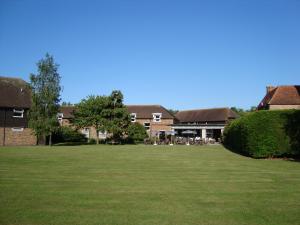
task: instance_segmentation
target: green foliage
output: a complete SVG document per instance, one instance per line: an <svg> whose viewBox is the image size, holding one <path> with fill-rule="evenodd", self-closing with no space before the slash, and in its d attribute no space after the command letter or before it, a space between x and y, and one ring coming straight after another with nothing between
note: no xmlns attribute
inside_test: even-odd
<svg viewBox="0 0 300 225"><path fill-rule="evenodd" d="M145 141L143 140L148 137L146 130L144 126L138 123L131 123L128 128L128 136L129 142L133 142L133 143Z"/></svg>
<svg viewBox="0 0 300 225"><path fill-rule="evenodd" d="M84 135L76 130L70 127L61 127L54 133L53 138L53 143L64 143L68 142L77 143L86 143L87 141Z"/></svg>
<svg viewBox="0 0 300 225"><path fill-rule="evenodd" d="M293 110L282 110L280 111L261 111L250 113L232 122L225 128L223 140L225 146L232 150L255 158L276 157L287 155L294 155L298 153L296 147L300 139L296 139L299 134L300 125L299 120L294 123L289 122L294 118L293 114L300 115Z"/></svg>
<svg viewBox="0 0 300 225"><path fill-rule="evenodd" d="M175 114L179 112L179 110L173 109L168 109L168 113L169 111L173 116L177 115Z"/></svg>
<svg viewBox="0 0 300 225"><path fill-rule="evenodd" d="M76 105L76 108L74 112L74 117L73 124L78 128L90 127L90 126L95 128L98 134L99 131L105 132L105 120L104 115L106 114L105 110L108 106L109 105L109 101L107 97L105 96L95 96L91 95L87 99L83 99L80 103ZM97 134L97 143L99 143L99 138Z"/></svg>
<svg viewBox="0 0 300 225"><path fill-rule="evenodd" d="M110 106L106 109L106 118L105 116L106 122L106 131L112 135L111 138L114 143L120 143L122 142L122 138L127 134L129 125L131 124L130 120L130 116L127 109L123 103L123 94L119 91L113 91L109 97Z"/></svg>
<svg viewBox="0 0 300 225"><path fill-rule="evenodd" d="M255 106L251 106L253 107L249 107L251 108L247 110L241 109L243 108L231 107L231 110L235 112L236 113L241 117L251 112L253 112L257 110Z"/></svg>
<svg viewBox="0 0 300 225"><path fill-rule="evenodd" d="M300 110L296 110L287 115L286 119L287 121L285 125L285 129L287 133L290 138L291 147L293 151L294 154L299 154L300 152Z"/></svg>
<svg viewBox="0 0 300 225"><path fill-rule="evenodd" d="M91 144L92 145L97 143L98 142L94 139L93 138L89 139L88 144Z"/></svg>
<svg viewBox="0 0 300 225"><path fill-rule="evenodd" d="M60 85L60 76L58 72L58 65L54 61L53 57L48 54L46 54L45 58L40 60L37 64L38 68L38 74L30 74L30 84L32 91L32 104L31 108L29 112L29 126L34 130L35 134L39 137L43 137L50 136L49 143L51 146L51 139L52 133L58 129L59 125L57 119L57 115L59 107L60 95L61 88Z"/></svg>
<svg viewBox="0 0 300 225"><path fill-rule="evenodd" d="M124 106L123 101L123 94L119 91L113 91L110 96L90 96L86 99L84 99L76 106L74 123L77 127L81 128L90 126L95 127L97 133L107 131L111 136L112 142L120 142L121 140L127 132L128 127L130 123L130 117L126 107ZM99 138L97 134L97 143L99 143Z"/></svg>
<svg viewBox="0 0 300 225"><path fill-rule="evenodd" d="M74 105L70 102L64 102L66 101L62 102L61 106L72 106Z"/></svg>

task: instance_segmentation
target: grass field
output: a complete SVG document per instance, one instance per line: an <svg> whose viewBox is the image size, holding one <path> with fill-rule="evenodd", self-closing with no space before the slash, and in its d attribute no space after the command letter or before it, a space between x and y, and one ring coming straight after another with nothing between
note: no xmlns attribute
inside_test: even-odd
<svg viewBox="0 0 300 225"><path fill-rule="evenodd" d="M50 225L131 224L143 225L168 224L242 225L246 224L287 225L300 224L300 162L277 160L257 160L237 155L219 146L193 147L183 146L74 146L68 147L10 147L0 148L0 224L31 225L35 224Z"/></svg>

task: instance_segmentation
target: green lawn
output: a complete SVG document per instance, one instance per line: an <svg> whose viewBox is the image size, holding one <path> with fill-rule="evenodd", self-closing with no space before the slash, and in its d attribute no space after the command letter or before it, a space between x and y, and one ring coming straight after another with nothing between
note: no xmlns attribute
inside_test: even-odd
<svg viewBox="0 0 300 225"><path fill-rule="evenodd" d="M121 224L139 225L170 224L241 225L246 224L287 225L300 224L300 163L280 160L257 160L237 155L219 146L196 147L192 146L156 146L71 146L69 147L10 147L0 148L0 224L30 225L35 224L48 225L60 225Z"/></svg>

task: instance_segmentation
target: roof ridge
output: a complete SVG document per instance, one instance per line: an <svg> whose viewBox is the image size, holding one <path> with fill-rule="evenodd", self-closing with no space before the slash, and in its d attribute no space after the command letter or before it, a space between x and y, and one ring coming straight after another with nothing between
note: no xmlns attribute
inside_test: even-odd
<svg viewBox="0 0 300 225"><path fill-rule="evenodd" d="M3 83L10 84L8 85L18 86L22 85L22 87L25 87L29 85L29 83L21 78L13 77L8 77L0 76L0 81Z"/></svg>
<svg viewBox="0 0 300 225"><path fill-rule="evenodd" d="M146 104L134 105L130 105L126 104L125 106L153 106L164 107L162 105L156 104Z"/></svg>
<svg viewBox="0 0 300 225"><path fill-rule="evenodd" d="M216 108L211 108L197 109L183 110L181 110L177 113L181 112L185 112L198 111L211 110L215 110L222 109L229 110L229 107L220 107Z"/></svg>
<svg viewBox="0 0 300 225"><path fill-rule="evenodd" d="M300 86L300 85L279 85L276 87L274 88L283 87L295 87Z"/></svg>
<svg viewBox="0 0 300 225"><path fill-rule="evenodd" d="M18 77L14 77L10 76L0 75L0 78L4 78L8 79L6 78L10 79L14 79L23 80L24 81L22 78Z"/></svg>
<svg viewBox="0 0 300 225"><path fill-rule="evenodd" d="M169 115L175 118L175 115L174 115L167 109L163 106L161 105L160 107L164 109Z"/></svg>

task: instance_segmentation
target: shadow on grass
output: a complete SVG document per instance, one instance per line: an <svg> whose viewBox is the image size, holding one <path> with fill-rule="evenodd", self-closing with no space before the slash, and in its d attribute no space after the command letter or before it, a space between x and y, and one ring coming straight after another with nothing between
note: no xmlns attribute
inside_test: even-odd
<svg viewBox="0 0 300 225"><path fill-rule="evenodd" d="M264 159L265 160L280 160L293 162L300 163L300 157L298 154L297 156L293 155L286 155L275 157L267 157L257 158L253 157L250 155L244 152L240 152L227 147L223 145L224 149L225 149L235 154L237 154L248 158L260 160Z"/></svg>
<svg viewBox="0 0 300 225"><path fill-rule="evenodd" d="M61 143L57 143L52 145L55 146L73 146L88 145L96 145L94 144L93 144L85 142L65 142Z"/></svg>
<svg viewBox="0 0 300 225"><path fill-rule="evenodd" d="M250 155L245 152L238 151L232 148L230 148L230 147L223 144L222 145L224 148L225 149L235 154L236 154L246 157L256 159L250 156Z"/></svg>

